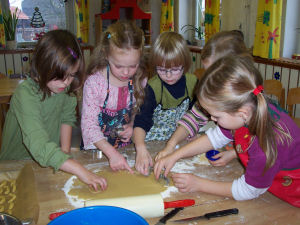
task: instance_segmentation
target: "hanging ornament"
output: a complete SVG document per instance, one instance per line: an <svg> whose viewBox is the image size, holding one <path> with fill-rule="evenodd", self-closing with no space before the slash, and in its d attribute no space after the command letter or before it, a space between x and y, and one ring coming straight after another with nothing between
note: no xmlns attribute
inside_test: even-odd
<svg viewBox="0 0 300 225"><path fill-rule="evenodd" d="M41 32L37 32L41 30L39 29L45 27L45 23L41 14L38 7L36 7L31 20L31 26L36 30L38 31L36 32L35 33L35 37L34 35L33 40L38 40L46 33L43 30L43 28Z"/></svg>
<svg viewBox="0 0 300 225"><path fill-rule="evenodd" d="M34 28L40 28L45 26L45 23L40 12L39 13L39 9L37 6L35 9L35 13L34 11L33 16L31 20L31 26Z"/></svg>

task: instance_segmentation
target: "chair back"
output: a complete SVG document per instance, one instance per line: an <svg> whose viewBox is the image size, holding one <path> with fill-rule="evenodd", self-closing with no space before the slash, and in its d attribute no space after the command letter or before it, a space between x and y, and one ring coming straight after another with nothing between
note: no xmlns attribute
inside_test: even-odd
<svg viewBox="0 0 300 225"><path fill-rule="evenodd" d="M9 78L5 75L1 73L0 74L0 79L6 79Z"/></svg>
<svg viewBox="0 0 300 225"><path fill-rule="evenodd" d="M296 88L293 88L289 89L287 97L287 104L289 115L292 117L299 127L300 127L300 118L296 118L294 112L295 114L296 109L296 105L299 104L300 104L300 87Z"/></svg>
<svg viewBox="0 0 300 225"><path fill-rule="evenodd" d="M277 99L279 103L282 108L285 108L285 88L283 88L282 84L280 81L276 80L264 80L263 87L264 85L264 90L267 95L275 96Z"/></svg>
<svg viewBox="0 0 300 225"><path fill-rule="evenodd" d="M197 68L194 72L194 73L199 80L201 79L205 71L205 69L203 68Z"/></svg>

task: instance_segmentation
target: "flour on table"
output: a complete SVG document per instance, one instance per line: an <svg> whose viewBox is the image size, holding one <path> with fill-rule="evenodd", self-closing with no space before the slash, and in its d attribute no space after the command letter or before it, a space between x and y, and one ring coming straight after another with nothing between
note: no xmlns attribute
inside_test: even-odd
<svg viewBox="0 0 300 225"><path fill-rule="evenodd" d="M204 155L204 159L201 155L199 156L194 156L193 158L189 159L182 160L177 162L172 169L171 172L182 173L193 173L195 172L195 168L199 165L210 165ZM84 205L85 199L79 198L78 197L78 196L71 195L69 194L70 190L75 188L75 185L74 187L75 182L78 178L75 176L71 176L67 181L64 186L62 190L63 190L70 203L73 207L78 208L84 207ZM108 162L103 162L101 163L89 164L85 167L95 173L101 171L103 168L108 166ZM169 186L165 191L161 192L162 198L166 198L170 197L172 193L174 193L179 192L177 188L173 186ZM134 167L135 161L136 160L128 159L128 163L130 167ZM127 159L126 155L124 155Z"/></svg>

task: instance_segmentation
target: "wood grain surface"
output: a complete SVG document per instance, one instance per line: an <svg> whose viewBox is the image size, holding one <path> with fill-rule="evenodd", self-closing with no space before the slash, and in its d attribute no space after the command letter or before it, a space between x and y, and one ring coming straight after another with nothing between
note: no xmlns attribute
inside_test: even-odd
<svg viewBox="0 0 300 225"><path fill-rule="evenodd" d="M206 213L233 208L239 208L239 214L216 218L211 219L208 221L204 219L185 224L212 224L216 225L227 224L285 224L299 224L300 218L299 208L294 207L280 200L269 193L268 192L256 199L247 201L236 201L232 199L198 192L196 193L185 193L173 192L170 196L164 199L166 201L176 200L180 199L191 198L196 201L196 205L192 207L187 207L181 211L173 218L168 221L167 224L178 224L171 221L176 219L180 219L193 216L202 215ZM60 171L55 173L51 168L42 168L36 162L31 161L35 173L36 187L40 210L38 224L43 225L47 224L49 221L48 217L50 213L62 211L68 211L75 208L69 202L63 190L66 182L72 175ZM243 172L243 168L238 160L234 160L224 167L213 167L208 164L198 165L192 168L192 173L215 180L226 181L230 181L240 176ZM107 162L106 158L97 159L95 153L84 153L76 149L72 149L72 155L79 161L87 166L101 162ZM7 171L21 169L27 161L0 161L0 171ZM148 143L148 148L153 157L163 147L165 143L157 142ZM135 160L135 151L132 145L121 150L127 156L128 160ZM150 225L157 223L159 218L146 219ZM171 209L166 209L165 214L169 212Z"/></svg>

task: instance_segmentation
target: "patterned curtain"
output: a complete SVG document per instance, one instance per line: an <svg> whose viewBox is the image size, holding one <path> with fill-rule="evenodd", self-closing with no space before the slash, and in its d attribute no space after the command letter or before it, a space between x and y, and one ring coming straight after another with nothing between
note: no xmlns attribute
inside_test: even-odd
<svg viewBox="0 0 300 225"><path fill-rule="evenodd" d="M282 4L283 0L258 0L258 9L256 25L255 39L254 42L253 55L262 57L263 58L275 59L280 57L280 50L281 28Z"/></svg>
<svg viewBox="0 0 300 225"><path fill-rule="evenodd" d="M160 29L160 33L164 32L165 31L174 31L174 12L173 14L174 8L174 0L162 0L161 9L161 14Z"/></svg>
<svg viewBox="0 0 300 225"><path fill-rule="evenodd" d="M76 20L77 36L78 40L83 43L88 43L89 37L89 0L76 0L75 3Z"/></svg>
<svg viewBox="0 0 300 225"><path fill-rule="evenodd" d="M220 26L220 21L219 17L220 9L220 0L205 0L205 22L204 20L205 26L205 42L214 34L218 32L219 32Z"/></svg>
<svg viewBox="0 0 300 225"><path fill-rule="evenodd" d="M2 7L0 3L0 47L5 47L5 37L4 26L3 22Z"/></svg>

